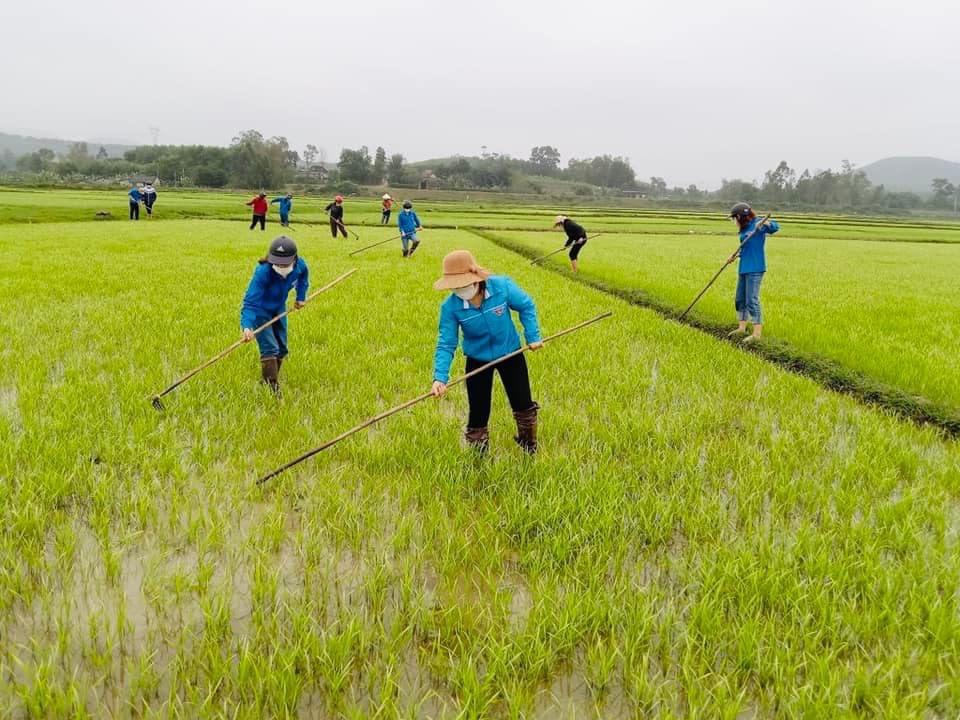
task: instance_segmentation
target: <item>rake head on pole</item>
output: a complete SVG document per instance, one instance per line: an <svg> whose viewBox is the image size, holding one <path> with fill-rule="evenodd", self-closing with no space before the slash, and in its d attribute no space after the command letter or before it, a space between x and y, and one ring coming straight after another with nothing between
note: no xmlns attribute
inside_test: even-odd
<svg viewBox="0 0 960 720"><path fill-rule="evenodd" d="M165 407L159 395L154 395L151 401L152 406L158 411L164 411Z"/></svg>

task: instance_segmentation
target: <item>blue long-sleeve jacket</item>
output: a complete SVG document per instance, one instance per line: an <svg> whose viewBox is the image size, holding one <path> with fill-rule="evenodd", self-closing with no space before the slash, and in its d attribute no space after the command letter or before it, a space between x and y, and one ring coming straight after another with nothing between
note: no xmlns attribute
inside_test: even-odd
<svg viewBox="0 0 960 720"><path fill-rule="evenodd" d="M143 199L143 195L138 187L134 187L128 192L130 203L140 203Z"/></svg>
<svg viewBox="0 0 960 720"><path fill-rule="evenodd" d="M765 247L766 236L778 232L780 228L778 223L770 219L751 239L744 244L740 251L739 268L739 274L766 272ZM741 243L753 231L760 219L755 217L746 227L741 230L739 235Z"/></svg>
<svg viewBox="0 0 960 720"><path fill-rule="evenodd" d="M261 263L255 270L243 300L241 312L241 327L254 329L257 325L257 319L270 318L284 312L288 293L296 285L296 299L301 302L305 300L309 286L309 271L306 263L302 258L298 258L293 271L285 279L274 271L270 263Z"/></svg>
<svg viewBox="0 0 960 720"><path fill-rule="evenodd" d="M287 198L286 196L282 196L272 200L271 204L279 203L279 212L282 214L289 214L292 207L292 198Z"/></svg>
<svg viewBox="0 0 960 720"><path fill-rule="evenodd" d="M398 215L398 228L405 237L413 233L422 226L417 215L413 210L408 211L402 210Z"/></svg>
<svg viewBox="0 0 960 720"><path fill-rule="evenodd" d="M532 298L511 279L504 276L492 276L486 280L485 297L479 309L454 294L450 295L441 305L437 343L434 362L434 380L446 383L449 379L449 374L461 331L463 336L463 351L466 356L482 362L490 362L520 348L520 339L510 311L517 311L527 343L540 342L541 336L535 304Z"/></svg>

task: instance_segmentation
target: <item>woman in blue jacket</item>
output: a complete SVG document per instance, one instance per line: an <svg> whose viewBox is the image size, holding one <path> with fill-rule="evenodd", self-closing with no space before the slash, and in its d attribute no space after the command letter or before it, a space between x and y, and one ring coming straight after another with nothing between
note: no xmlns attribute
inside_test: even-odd
<svg viewBox="0 0 960 720"><path fill-rule="evenodd" d="M770 219L757 228L759 221L751 207L746 203L741 202L734 205L729 215L738 227L741 246L727 261L732 263L739 253L739 273L735 299L738 327L729 333L729 337L743 337L743 342L748 344L759 340L762 334L762 312L760 304L760 288L766 268L765 253L765 237L779 231L779 224ZM748 321L753 322L753 333L747 336L746 329Z"/></svg>
<svg viewBox="0 0 960 720"><path fill-rule="evenodd" d="M287 193L270 201L270 205L279 203L279 213L281 226L285 227L289 227L289 216L292 206L292 193Z"/></svg>
<svg viewBox="0 0 960 720"><path fill-rule="evenodd" d="M404 201L401 212L398 215L398 227L401 233L402 253L402 257L412 257L420 243L417 233L422 227L419 219L416 214L410 201Z"/></svg>
<svg viewBox="0 0 960 720"><path fill-rule="evenodd" d="M275 394L279 394L279 374L282 363L288 353L287 340L287 317L279 320L255 336L254 329L285 311L287 297L291 289L296 288L295 308L300 309L305 304L309 283L309 270L304 260L299 258L296 243L288 236L280 236L271 242L267 255L260 259L244 297L241 313L242 338L248 343L256 337L259 347L263 380Z"/></svg>
<svg viewBox="0 0 960 720"><path fill-rule="evenodd" d="M435 289L452 291L440 308L439 330L434 363L433 393L437 398L445 394L451 366L462 331L467 373L519 349L520 340L511 316L511 310L518 313L526 341L532 351L541 348L542 344L536 309L532 298L507 276L494 276L478 265L470 252L462 250L449 253L443 260L443 277L434 284ZM531 455L537 451L537 414L540 406L532 399L528 370L524 354L519 354L467 380L469 415L465 436L468 443L483 453L487 451L489 440L488 422L490 414L494 369L499 373L513 411L517 427L516 442Z"/></svg>

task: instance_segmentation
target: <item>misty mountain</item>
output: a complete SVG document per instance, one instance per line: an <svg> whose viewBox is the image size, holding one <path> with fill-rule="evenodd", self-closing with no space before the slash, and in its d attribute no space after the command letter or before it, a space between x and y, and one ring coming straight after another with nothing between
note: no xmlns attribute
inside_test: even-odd
<svg viewBox="0 0 960 720"><path fill-rule="evenodd" d="M935 178L945 178L955 184L960 183L960 163L932 157L893 157L883 159L862 167L870 181L876 185L883 184L888 191L910 191L920 194L931 194L931 181Z"/></svg>
<svg viewBox="0 0 960 720"><path fill-rule="evenodd" d="M15 156L27 155L42 148L47 148L53 151L58 155L65 155L69 150L72 144L78 141L50 138L40 138L0 132L0 153L8 149ZM122 158L125 151L133 148L136 146L111 143L103 143L88 141L88 152L95 156L102 144L110 158Z"/></svg>

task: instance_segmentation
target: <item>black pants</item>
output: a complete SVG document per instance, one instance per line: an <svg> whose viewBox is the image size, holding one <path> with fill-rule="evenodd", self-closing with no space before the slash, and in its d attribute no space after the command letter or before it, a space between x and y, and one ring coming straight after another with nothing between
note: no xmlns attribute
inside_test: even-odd
<svg viewBox="0 0 960 720"><path fill-rule="evenodd" d="M266 215L255 214L253 214L253 218L249 229L252 230L256 227L257 223L259 222L261 230L265 230L265 225Z"/></svg>
<svg viewBox="0 0 960 720"><path fill-rule="evenodd" d="M132 220L139 220L139 213L140 207L139 202L132 202L132 200L129 204L129 218Z"/></svg>
<svg viewBox="0 0 960 720"><path fill-rule="evenodd" d="M500 363L492 368L468 379L466 383L469 405L468 427L475 428L487 427L490 416L494 370L498 371L512 409L516 412L528 410L535 405L532 399L527 365L523 354L521 354ZM466 361L466 369L468 373L482 366L485 362L468 357Z"/></svg>
<svg viewBox="0 0 960 720"><path fill-rule="evenodd" d="M581 238L573 243L570 247L569 254L569 259L572 261L577 259L581 250L588 240L585 238Z"/></svg>
<svg viewBox="0 0 960 720"><path fill-rule="evenodd" d="M152 209L156 199L156 195L151 195L147 194L144 203L148 215L152 215Z"/></svg>
<svg viewBox="0 0 960 720"><path fill-rule="evenodd" d="M390 218L391 214L391 210L386 210L386 209L382 211L382 215L381 224L385 225L389 223Z"/></svg>
<svg viewBox="0 0 960 720"><path fill-rule="evenodd" d="M331 231L333 239L337 237L339 231L344 238L348 237L347 230L342 226L342 221L338 221L337 219L331 218L330 222Z"/></svg>

